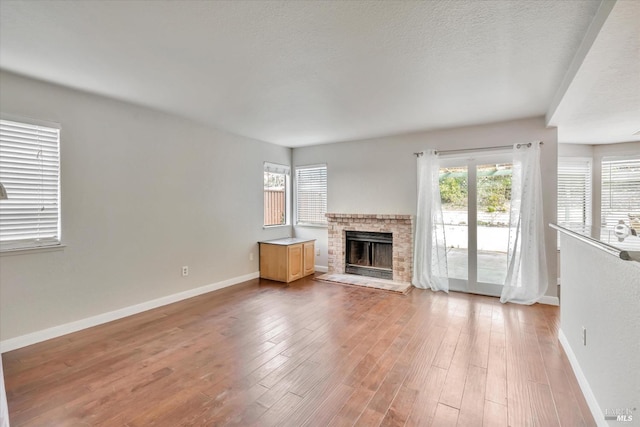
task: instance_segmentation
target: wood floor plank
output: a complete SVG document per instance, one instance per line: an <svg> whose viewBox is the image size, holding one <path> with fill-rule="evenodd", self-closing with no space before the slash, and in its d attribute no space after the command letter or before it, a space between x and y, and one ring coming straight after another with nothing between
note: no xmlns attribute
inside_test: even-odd
<svg viewBox="0 0 640 427"><path fill-rule="evenodd" d="M308 388L312 386L314 382L319 380L317 373L318 364L310 361L303 361L292 370L287 372L277 383L270 387L262 382L260 384L269 389L258 399L258 403L269 408L283 397L286 393L292 393L298 396L303 397Z"/></svg>
<svg viewBox="0 0 640 427"><path fill-rule="evenodd" d="M470 353L470 345L471 337L466 333L461 333L459 337L453 357L447 373L447 377L444 384L439 401L446 405L459 410L462 398L467 375L467 368L469 363Z"/></svg>
<svg viewBox="0 0 640 427"><path fill-rule="evenodd" d="M596 425L595 421L584 396L579 387L577 380L564 351L558 340L559 316L552 310L545 308L545 315L538 318L536 330L540 344L541 350L551 387L554 398L560 419L569 426Z"/></svg>
<svg viewBox="0 0 640 427"><path fill-rule="evenodd" d="M17 350L2 354L11 426L85 425L98 426L190 425L270 426L361 425L410 426L537 425L590 426L595 424L563 350L557 340L559 311L557 307L500 304L497 299L452 292L448 294L416 289L407 295L323 283L307 278L286 285L264 280L255 280Z"/></svg>
<svg viewBox="0 0 640 427"><path fill-rule="evenodd" d="M483 368L487 368L489 355L491 324L491 317L487 317L486 315L479 315L474 321L471 330L472 334L471 353L469 361L470 364ZM479 313L486 313L486 311L482 311Z"/></svg>
<svg viewBox="0 0 640 427"><path fill-rule="evenodd" d="M355 389L338 412L330 422L327 425L337 427L348 426L352 426L354 423L360 416L375 392L365 388L361 387Z"/></svg>
<svg viewBox="0 0 640 427"><path fill-rule="evenodd" d="M377 389L368 406L378 413L385 414L406 377L412 362L417 355L419 349L423 347L423 340L425 336L422 331L432 314L428 310L424 310L420 307L405 329L385 354L381 366L392 366L387 372L382 368L373 372L363 381L363 385L372 390ZM404 340L408 340L405 346Z"/></svg>
<svg viewBox="0 0 640 427"><path fill-rule="evenodd" d="M446 379L447 371L436 366L432 366L425 376L422 382L417 384L419 388L420 392L417 397L406 423L407 426L426 426L431 424L437 408L441 391Z"/></svg>
<svg viewBox="0 0 640 427"><path fill-rule="evenodd" d="M548 385L548 379L544 368L544 364L540 350L538 339L534 329L533 325L525 325L521 330L522 334L524 337L524 351L527 356L526 373L527 371L527 380Z"/></svg>
<svg viewBox="0 0 640 427"><path fill-rule="evenodd" d="M387 427L399 427L404 426L412 409L414 403L419 393L419 391L402 386L390 406L385 416L380 425Z"/></svg>
<svg viewBox="0 0 640 427"><path fill-rule="evenodd" d="M287 393L274 405L270 409L263 413L259 419L259 425L267 427L274 426L283 425L290 416L291 416L295 409L302 399L301 397L292 393Z"/></svg>
<svg viewBox="0 0 640 427"><path fill-rule="evenodd" d="M558 416L551 392L548 385L532 381L528 381L529 395L531 400L532 418L534 426L554 427L560 425Z"/></svg>
<svg viewBox="0 0 640 427"><path fill-rule="evenodd" d="M315 406L311 414L306 417L306 421L304 423L300 423L296 420L289 420L290 422L294 422L296 426L307 426L309 427L321 425L328 425L342 407L344 403L353 393L353 388L340 383L339 382L326 398L319 405Z"/></svg>
<svg viewBox="0 0 640 427"><path fill-rule="evenodd" d="M355 427L364 427L379 426L383 419L385 414L377 411L367 406L361 415L353 425Z"/></svg>
<svg viewBox="0 0 640 427"><path fill-rule="evenodd" d="M550 387L556 407L559 419L562 420L562 425L571 426L583 426L594 425L595 423L590 413L586 418L582 411L579 403L570 386L570 382L563 369L548 369L550 381Z"/></svg>
<svg viewBox="0 0 640 427"><path fill-rule="evenodd" d="M462 399L459 412L458 421L458 426L482 426L484 406L486 382L486 369L470 364L468 368Z"/></svg>
<svg viewBox="0 0 640 427"><path fill-rule="evenodd" d="M506 368L505 337L504 333L496 332L492 330L490 336L490 343L487 372L486 399L504 406L507 406L507 387Z"/></svg>
<svg viewBox="0 0 640 427"><path fill-rule="evenodd" d="M584 420L586 420L588 425L595 425L595 422L585 397L582 393L580 386L577 380L569 362L565 355L563 353L563 360L565 363L565 374L569 382L569 385L573 392L574 397L576 402L577 402Z"/></svg>
<svg viewBox="0 0 640 427"><path fill-rule="evenodd" d="M440 345L434 361L434 365L439 367L443 369L448 369L451 363L456 347L460 334L460 328L450 325L447 330L444 339Z"/></svg>
<svg viewBox="0 0 640 427"><path fill-rule="evenodd" d="M521 330L522 324L520 323L519 308L509 307L505 316L506 352L507 396L508 421L510 426L518 427L530 425L532 417L528 384L527 377L527 355L525 349L525 337Z"/></svg>
<svg viewBox="0 0 640 427"><path fill-rule="evenodd" d="M435 427L456 426L457 422L459 410L443 404L442 403L438 404L438 405L431 425Z"/></svg>
<svg viewBox="0 0 640 427"><path fill-rule="evenodd" d="M321 372L324 374L330 372L330 375L323 377L319 384L307 393L300 404L295 414L287 422L292 426L297 427L308 422L314 417L317 412L316 407L321 403L324 405L326 394L341 387L346 374L352 371L360 359L360 348L366 348L367 342L371 343L370 336L375 335L374 330L359 329L357 333L344 339L348 340L341 345L334 349L333 353L321 352L317 354L326 354L325 358L320 358L326 368ZM385 322L387 318L376 315L376 322ZM341 409L341 406L335 410Z"/></svg>
<svg viewBox="0 0 640 427"><path fill-rule="evenodd" d="M423 390L429 374L430 370L432 370L435 357L440 346L443 341L446 331L446 329L440 326L434 326L429 328L424 335L424 341L422 346L418 351L405 380L405 384L410 388L418 390Z"/></svg>
<svg viewBox="0 0 640 427"><path fill-rule="evenodd" d="M507 407L494 402L489 400L484 400L484 407L482 425L488 427L508 427Z"/></svg>
<svg viewBox="0 0 640 427"><path fill-rule="evenodd" d="M365 380L371 371L377 372L379 370L384 368L384 364L390 357L389 348L395 344L396 348L402 347L406 338L401 339L397 339L407 322L412 318L416 311L413 307L402 313L401 317L387 328L383 328L384 334L380 337L366 354L363 359L354 369L345 380L345 384L354 387L359 387ZM379 378L379 374L369 380L369 384L363 385L374 391L378 388L373 382ZM387 360L383 359L385 353L387 356Z"/></svg>

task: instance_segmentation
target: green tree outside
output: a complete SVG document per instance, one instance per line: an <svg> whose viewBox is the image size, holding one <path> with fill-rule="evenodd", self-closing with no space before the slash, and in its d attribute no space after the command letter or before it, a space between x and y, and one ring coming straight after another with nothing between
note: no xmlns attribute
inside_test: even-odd
<svg viewBox="0 0 640 427"><path fill-rule="evenodd" d="M477 187L478 201L478 210L486 213L508 212L511 195L511 175L488 175L478 177ZM449 174L444 174L439 178L440 185L441 199L443 204L447 209L466 208L468 195L467 184L467 176L446 176Z"/></svg>

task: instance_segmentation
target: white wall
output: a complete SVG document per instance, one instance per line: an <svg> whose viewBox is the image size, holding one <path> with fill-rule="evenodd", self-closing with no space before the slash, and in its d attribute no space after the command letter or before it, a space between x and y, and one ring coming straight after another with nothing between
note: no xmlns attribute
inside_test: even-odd
<svg viewBox="0 0 640 427"><path fill-rule="evenodd" d="M61 124L62 241L66 248L55 251L0 256L0 340L5 340L207 285L258 272L257 240L290 236L291 227L263 230L263 160L290 165L290 149L230 134L159 112L2 72L0 76L0 109L1 113L54 122ZM189 277L182 278L179 271L184 264L190 267ZM254 261L249 261L249 252L254 252Z"/></svg>
<svg viewBox="0 0 640 427"><path fill-rule="evenodd" d="M594 145L577 144L558 143L558 157L585 157L592 158L594 151Z"/></svg>
<svg viewBox="0 0 640 427"><path fill-rule="evenodd" d="M545 224L556 221L557 172L557 133L555 128L546 128L544 118L539 117L499 123L385 137L365 140L298 148L293 149L293 166L327 163L328 183L328 211L336 213L415 214L417 185L416 180L416 158L412 153L428 148L442 149L478 148L544 140L541 160L542 168ZM549 228L545 234L550 285L547 295L557 296L556 284L557 278L556 233ZM327 266L327 229L295 226L295 236L315 238L322 254L317 261L319 265Z"/></svg>
<svg viewBox="0 0 640 427"><path fill-rule="evenodd" d="M634 423L624 423L611 421L607 424L604 420L605 409L628 408L637 408L640 391L640 286L640 262L624 261L576 239L561 233L562 296L561 323L560 338L591 408L598 425L640 425L640 415L637 410L633 415ZM582 327L587 329L587 345L582 345Z"/></svg>

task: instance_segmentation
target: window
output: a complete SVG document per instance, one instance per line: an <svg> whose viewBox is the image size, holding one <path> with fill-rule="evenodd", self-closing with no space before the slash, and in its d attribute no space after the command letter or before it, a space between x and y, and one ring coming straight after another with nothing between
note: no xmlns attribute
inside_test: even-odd
<svg viewBox="0 0 640 427"><path fill-rule="evenodd" d="M592 202L591 198L592 192L592 178L591 169L592 161L588 158L570 158L559 158L558 163L558 205L557 219L559 223L569 224L581 226L590 226L592 223Z"/></svg>
<svg viewBox="0 0 640 427"><path fill-rule="evenodd" d="M5 250L33 248L60 244L59 167L59 129L7 120L0 120L0 181L6 188L8 199L0 200L0 249Z"/></svg>
<svg viewBox="0 0 640 427"><path fill-rule="evenodd" d="M602 161L601 219L601 224L606 227L615 227L621 219L627 225L637 224L640 220L640 155L630 157L605 157Z"/></svg>
<svg viewBox="0 0 640 427"><path fill-rule="evenodd" d="M326 215L327 209L327 169L326 165L316 165L296 168L296 223L304 225L327 225Z"/></svg>
<svg viewBox="0 0 640 427"><path fill-rule="evenodd" d="M274 226L287 224L287 219L288 191L290 170L288 166L274 164L266 162L264 164L264 226Z"/></svg>

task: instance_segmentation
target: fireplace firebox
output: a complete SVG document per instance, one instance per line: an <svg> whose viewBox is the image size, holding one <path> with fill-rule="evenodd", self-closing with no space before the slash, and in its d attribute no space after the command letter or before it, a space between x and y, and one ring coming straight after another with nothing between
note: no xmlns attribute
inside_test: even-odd
<svg viewBox="0 0 640 427"><path fill-rule="evenodd" d="M345 262L345 272L348 273L393 280L393 254L392 250L393 246L393 242L392 233L353 231L346 231Z"/></svg>

